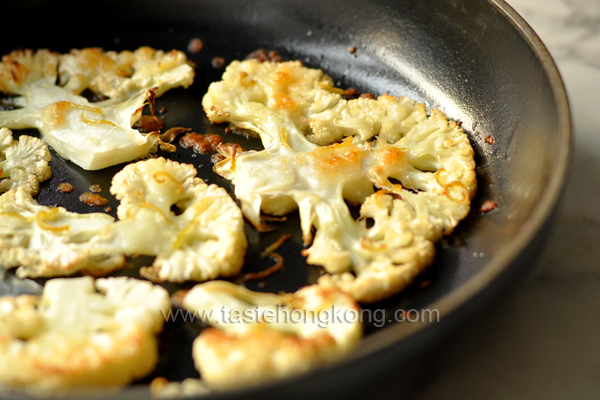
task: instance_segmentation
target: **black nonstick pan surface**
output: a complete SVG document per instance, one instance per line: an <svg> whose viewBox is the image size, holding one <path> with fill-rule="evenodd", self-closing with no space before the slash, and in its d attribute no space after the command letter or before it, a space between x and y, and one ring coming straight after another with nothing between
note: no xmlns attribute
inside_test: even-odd
<svg viewBox="0 0 600 400"><path fill-rule="evenodd" d="M368 307L383 317L365 322L365 339L356 352L336 364L299 376L247 389L211 394L206 398L347 398L406 397L426 379L428 356L450 330L518 281L539 251L552 220L568 169L571 147L569 107L560 75L545 48L524 21L502 0L437 0L425 1L393 0L277 1L204 0L70 2L38 0L3 4L1 55L20 48L44 48L67 53L71 48L101 47L107 50L132 50L141 46L183 50L196 65L196 78L191 88L171 90L155 102L167 128L181 126L199 133L217 133L247 149L261 149L260 141L225 132L226 126L209 124L200 103L209 83L220 79L225 67L213 65L214 57L222 57L226 63L244 58L259 48L277 51L283 59L300 59L308 67L321 68L340 86L374 94L406 95L444 112L451 120L460 121L476 152L478 190L469 215L452 234L437 244L437 260L412 287L392 299ZM285 269L262 281L247 283L249 289L265 291L294 291L317 280L321 269L304 263L298 215L290 215L287 222L271 233L260 234L248 225L246 230L250 246L243 272L258 272L274 264L272 260L261 258L259 253L285 233L293 236L279 250L285 261ZM118 203L108 192L111 179L124 165L90 173L53 155L53 177L41 186L38 203L63 206L79 213L103 211L80 202L78 197L93 184L100 184L115 217ZM177 381L197 376L191 357L191 343L203 326L200 322L168 322L160 338L161 361L152 375L113 396L124 399L149 398L148 383L158 375ZM158 152L163 156L194 165L202 178L234 192L230 183L213 173L210 157L178 146L176 153ZM398 323L390 320L398 309L435 310L436 321ZM21 289L8 274L0 284L0 296ZM205 47L195 54L186 49L193 38L201 38ZM486 199L498 203L497 210L484 214L479 209ZM76 188L68 195L55 188L66 181ZM134 266L148 265L152 260L144 257L131 260ZM136 267L117 273L138 276ZM193 286L166 284L170 291ZM38 135L36 131L28 130L13 133ZM485 141L488 135L494 139L493 145Z"/></svg>

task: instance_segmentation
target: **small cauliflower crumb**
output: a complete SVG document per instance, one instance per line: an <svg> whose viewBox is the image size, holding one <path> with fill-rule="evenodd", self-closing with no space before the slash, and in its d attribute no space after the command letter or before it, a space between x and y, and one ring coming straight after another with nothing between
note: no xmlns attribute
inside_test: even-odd
<svg viewBox="0 0 600 400"><path fill-rule="evenodd" d="M187 378L180 382L170 382L166 379L162 377L159 377L152 380L150 384L150 392L155 399L178 399L184 397L194 397L210 393L211 390L199 379Z"/></svg>

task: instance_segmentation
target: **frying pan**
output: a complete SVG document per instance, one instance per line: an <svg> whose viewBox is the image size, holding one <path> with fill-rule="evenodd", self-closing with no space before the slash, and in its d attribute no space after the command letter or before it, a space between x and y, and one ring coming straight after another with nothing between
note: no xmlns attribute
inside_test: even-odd
<svg viewBox="0 0 600 400"><path fill-rule="evenodd" d="M397 309L438 310L439 322L365 323L365 338L358 350L338 363L298 376L246 389L212 394L206 398L270 398L340 397L353 398L410 396L411 390L426 381L428 357L451 330L515 284L537 256L552 221L569 166L571 139L569 106L561 78L548 52L527 24L502 0L333 0L329 1L153 0L74 2L38 0L3 4L3 38L0 47L2 55L18 48L46 48L64 53L73 48L98 46L108 50L134 49L143 45L166 50L187 48L190 39L201 38L205 44L201 52L186 54L196 65L196 81L188 90L174 89L156 101L167 127L183 126L200 133L218 133L248 149L260 149L259 141L224 132L226 127L209 124L199 103L210 82L220 79L223 69L212 66L212 58L242 59L258 48L277 51L284 59L300 59L307 66L323 69L341 87L375 94L406 95L444 112L451 120L460 121L475 150L479 188L470 213L453 234L437 244L437 260L411 288L389 300L370 307L392 315ZM264 288L256 282L247 284L253 291L293 291L316 280L321 269L306 264L300 253L302 246L296 214L276 231L263 235L247 226L250 247L244 272L261 271L272 264L258 253L286 232L294 236L279 249L286 262L285 270L266 279ZM79 202L78 196L92 184L101 184L114 216L118 202L108 194L111 178L123 165L96 172L86 172L53 154L53 178L43 184L38 199L41 204L60 205L77 212L102 211ZM177 380L196 376L190 356L190 344L201 328L201 323L166 323L160 342L161 359L153 375L115 395L122 399L150 397L147 384L155 375ZM210 158L179 147L175 154L161 153L175 160L195 164L202 178L233 191L229 183L213 173ZM498 203L497 209L484 215L479 208L486 199ZM60 182L70 182L76 189L68 195L55 190ZM137 265L149 264L144 257L132 261ZM171 292L187 285L165 285ZM119 273L136 276L136 268ZM13 280L5 279L4 292ZM488 135L494 139L493 145L485 141ZM38 135L35 131L14 132Z"/></svg>

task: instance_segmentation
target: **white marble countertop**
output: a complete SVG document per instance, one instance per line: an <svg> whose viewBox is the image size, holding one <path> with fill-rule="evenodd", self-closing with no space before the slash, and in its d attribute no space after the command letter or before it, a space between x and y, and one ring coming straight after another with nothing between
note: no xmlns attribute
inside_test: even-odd
<svg viewBox="0 0 600 400"><path fill-rule="evenodd" d="M556 225L533 269L519 287L505 299L494 318L484 318L474 327L460 328L440 355L441 364L419 399L600 399L600 112L596 109L600 103L600 0L508 0L509 4L528 22L540 37L554 58L565 83L571 106L575 141L572 167L565 194L560 206Z"/></svg>

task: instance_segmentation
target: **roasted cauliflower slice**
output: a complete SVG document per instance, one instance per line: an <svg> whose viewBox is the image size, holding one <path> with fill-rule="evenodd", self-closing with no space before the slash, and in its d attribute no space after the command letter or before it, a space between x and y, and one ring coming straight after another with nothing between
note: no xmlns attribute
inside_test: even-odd
<svg viewBox="0 0 600 400"><path fill-rule="evenodd" d="M352 298L325 281L301 289L294 293L281 295L253 292L241 286L223 281L213 281L194 286L183 298L182 303L184 308L203 318L214 327L203 330L193 344L193 356L196 367L201 374L201 379L209 388L219 390L258 384L262 382L303 372L318 366L337 360L355 347L362 336L359 306Z"/></svg>
<svg viewBox="0 0 600 400"><path fill-rule="evenodd" d="M0 266L8 269L18 267L16 273L18 277L25 278L65 276L78 272L82 272L93 275L102 275L123 267L125 260L123 255L99 252L90 246L91 239L114 221L112 217L103 213L78 214L69 212L61 207L51 207L39 205L25 188L19 187L0 195Z"/></svg>
<svg viewBox="0 0 600 400"><path fill-rule="evenodd" d="M93 387L119 387L148 374L154 369L158 358L157 342L154 336L162 330L165 314L170 308L170 300L167 291L149 282L123 277L94 280L90 277L55 279L47 282L41 296L27 295L0 298L0 385L7 389L26 392L34 395L62 394L79 389L89 389Z"/></svg>
<svg viewBox="0 0 600 400"><path fill-rule="evenodd" d="M384 95L376 99L342 100L341 90L330 86L331 79L296 62L273 63L250 61L234 62L227 68L222 81L211 84L203 100L203 106L211 122L226 122L259 133L265 149L234 154L215 166L215 171L235 183L235 193L247 218L258 228L264 228L260 212L282 216L298 207L305 244L313 244L304 252L309 263L321 265L332 275L330 280L362 302L374 302L393 295L408 285L414 277L430 264L434 256L433 242L443 234L449 234L468 213L476 188L474 153L467 137L457 123L448 120L438 109L428 115L425 106L407 98ZM353 219L346 203L364 203L359 220ZM374 227L367 224L369 217L376 221ZM317 229L313 242L312 227Z"/></svg>
<svg viewBox="0 0 600 400"><path fill-rule="evenodd" d="M107 228L95 239L93 247L102 252L138 254L157 256L152 266L141 271L154 280L182 282L188 280L203 281L222 276L232 276L238 274L243 264L247 245L242 214L238 206L224 189L214 185L208 185L201 179L196 177L196 169L191 165L160 158L130 164L114 176L110 190L121 202L117 210L119 221Z"/></svg>
<svg viewBox="0 0 600 400"><path fill-rule="evenodd" d="M19 186L23 187L32 195L36 195L39 190L39 183L44 181L50 177L52 172L48 164L51 159L51 155L45 143L39 139L29 136L21 135L18 141L13 139L12 132L6 128L0 128L0 193L4 192Z"/></svg>
<svg viewBox="0 0 600 400"><path fill-rule="evenodd" d="M260 134L263 144L268 148L273 141L279 142L280 131L270 128L273 124L281 125L282 119L302 131L308 129L310 117L332 107L341 100L341 90L334 88L333 80L320 70L304 68L299 61L276 63L267 62L261 63L253 59L241 62L235 60L226 68L222 81L212 83L209 90L203 98L203 107L211 122L219 123L228 122L234 125ZM294 149L308 151L315 147L303 140L298 140L292 135L288 139Z"/></svg>
<svg viewBox="0 0 600 400"><path fill-rule="evenodd" d="M194 75L193 69L183 52L175 50L167 52L144 46L132 52L127 50L119 52L107 51L97 48L73 49L70 53L62 55L58 68L60 83L67 89L74 93L79 94L88 88L95 93L109 98L111 102L127 99L145 89L156 87L155 95L160 96L167 91L180 86L187 87L193 83Z"/></svg>
<svg viewBox="0 0 600 400"><path fill-rule="evenodd" d="M0 125L12 129L36 128L42 132L43 139L63 157L88 170L97 170L144 156L156 148L158 133L142 134L131 127L141 116L144 105L170 88L181 86L187 87L193 82L194 68L188 64L183 53L175 51L167 53L144 47L132 52L104 52L99 49L75 50L68 54L61 55L45 50L34 51L29 50L17 51L3 57L0 67L0 91L19 96L10 99L16 109L0 112ZM103 101L92 103L80 95L86 88L109 98Z"/></svg>

